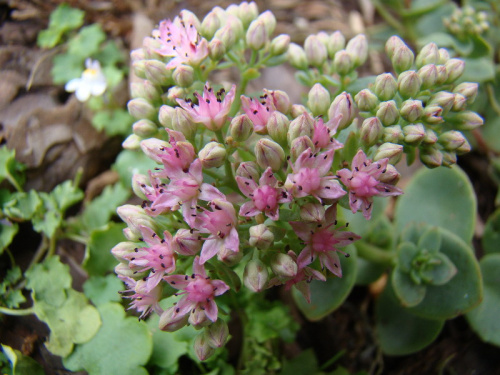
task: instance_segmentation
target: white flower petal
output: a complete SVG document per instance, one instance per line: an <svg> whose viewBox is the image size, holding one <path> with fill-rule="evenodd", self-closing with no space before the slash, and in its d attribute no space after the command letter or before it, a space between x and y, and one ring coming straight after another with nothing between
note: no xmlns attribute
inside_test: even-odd
<svg viewBox="0 0 500 375"><path fill-rule="evenodd" d="M65 90L69 92L73 92L77 90L80 87L82 80L81 78L75 78L66 83L65 88Z"/></svg>
<svg viewBox="0 0 500 375"><path fill-rule="evenodd" d="M91 92L90 93L90 88L87 84L83 84L85 85L82 85L77 89L75 93L78 100L82 102L84 102L88 100L90 96Z"/></svg>

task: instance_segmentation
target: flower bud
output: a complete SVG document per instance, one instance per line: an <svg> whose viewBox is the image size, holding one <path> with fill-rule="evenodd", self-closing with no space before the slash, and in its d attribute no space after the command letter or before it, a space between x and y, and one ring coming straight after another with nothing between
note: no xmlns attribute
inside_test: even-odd
<svg viewBox="0 0 500 375"><path fill-rule="evenodd" d="M445 91L440 91L433 95L432 96L428 102L428 106L431 105L436 105L442 108L442 114L445 115L449 112L453 105L455 99L455 95L449 92Z"/></svg>
<svg viewBox="0 0 500 375"><path fill-rule="evenodd" d="M293 260L291 256L283 253L278 253L271 262L271 268L275 275L286 278L292 278L296 276L298 269L297 263Z"/></svg>
<svg viewBox="0 0 500 375"><path fill-rule="evenodd" d="M188 321L188 315L175 314L176 305L164 311L161 315L159 322L159 326L160 330L168 332L173 332L178 330L186 325Z"/></svg>
<svg viewBox="0 0 500 375"><path fill-rule="evenodd" d="M461 132L455 130L451 130L443 133L439 136L438 141L443 147L446 151L455 151L467 141Z"/></svg>
<svg viewBox="0 0 500 375"><path fill-rule="evenodd" d="M341 50L345 48L346 42L344 35L339 31L336 31L330 35L327 42L327 47L328 53L330 58L333 59L336 53Z"/></svg>
<svg viewBox="0 0 500 375"><path fill-rule="evenodd" d="M410 48L403 44L396 49L391 59L391 61L395 71L398 73L404 72L412 68L414 60L414 55Z"/></svg>
<svg viewBox="0 0 500 375"><path fill-rule="evenodd" d="M330 95L328 91L320 83L316 83L309 92L307 105L312 112L314 116L325 115L327 112L331 103L330 99Z"/></svg>
<svg viewBox="0 0 500 375"><path fill-rule="evenodd" d="M431 64L439 64L439 51L437 45L434 43L429 43L423 47L417 55L416 60L416 65L418 69L426 65Z"/></svg>
<svg viewBox="0 0 500 375"><path fill-rule="evenodd" d="M145 66L146 68L146 60L139 60L137 61L133 61L132 64L132 70L135 75L139 78L144 79L146 79Z"/></svg>
<svg viewBox="0 0 500 375"><path fill-rule="evenodd" d="M192 234L190 230L181 228L177 230L172 242L172 249L177 253L181 255L193 256L199 252L202 246L202 242L196 234Z"/></svg>
<svg viewBox="0 0 500 375"><path fill-rule="evenodd" d="M443 65L437 65L436 67L438 73L436 83L438 85L444 84L448 78L448 73L446 67Z"/></svg>
<svg viewBox="0 0 500 375"><path fill-rule="evenodd" d="M180 11L180 18L184 21L186 25L193 25L193 27L197 30L201 29L201 24L199 20L195 14L188 10L184 9Z"/></svg>
<svg viewBox="0 0 500 375"><path fill-rule="evenodd" d="M428 124L438 124L444 122L443 118L441 117L443 110L441 107L435 104L432 104L425 107L422 119L424 121Z"/></svg>
<svg viewBox="0 0 500 375"><path fill-rule="evenodd" d="M268 121L267 126L268 133L271 138L275 141L281 145L285 145L287 141L287 135L290 122L288 118L283 114L275 110L271 115Z"/></svg>
<svg viewBox="0 0 500 375"><path fill-rule="evenodd" d="M267 29L267 33L269 36L272 35L276 27L277 22L275 17L273 13L271 11L267 10L259 15L257 19L262 20Z"/></svg>
<svg viewBox="0 0 500 375"><path fill-rule="evenodd" d="M145 60L145 56L144 52L142 48L137 48L139 49L135 49L130 52L130 61L133 63L137 61Z"/></svg>
<svg viewBox="0 0 500 375"><path fill-rule="evenodd" d="M328 116L330 120L334 118L339 114L343 115L339 122L338 131L339 131L349 126L353 120L356 115L356 113L353 101L352 96L346 92L343 92L335 97L330 107L328 112Z"/></svg>
<svg viewBox="0 0 500 375"><path fill-rule="evenodd" d="M134 135L135 134L143 138L153 137L156 133L157 133L158 129L157 125L153 122L149 120L145 119L141 119L133 124L132 128L133 128Z"/></svg>
<svg viewBox="0 0 500 375"><path fill-rule="evenodd" d="M427 145L431 145L436 143L438 139L437 135L433 130L426 128L426 132L424 138L423 137L422 143Z"/></svg>
<svg viewBox="0 0 500 375"><path fill-rule="evenodd" d="M463 154L467 153L471 151L471 147L466 138L465 141L465 142L456 149L455 152L460 155Z"/></svg>
<svg viewBox="0 0 500 375"><path fill-rule="evenodd" d="M350 73L353 69L354 67L354 61L351 55L345 50L339 50L335 55L333 62L333 66L336 72L341 75L346 75Z"/></svg>
<svg viewBox="0 0 500 375"><path fill-rule="evenodd" d="M212 323L208 318L205 313L205 311L200 308L192 310L190 314L189 313L188 323L198 330L204 327L208 326Z"/></svg>
<svg viewBox="0 0 500 375"><path fill-rule="evenodd" d="M114 271L118 276L122 276L126 277L135 278L140 276L135 270L131 270L129 266L128 262L122 262L115 266ZM142 276L143 274L140 275Z"/></svg>
<svg viewBox="0 0 500 375"><path fill-rule="evenodd" d="M240 263L242 258L243 258L243 252L241 251L236 252L231 250L231 249L224 247L219 251L217 255L217 259L221 262L230 267L232 267Z"/></svg>
<svg viewBox="0 0 500 375"><path fill-rule="evenodd" d="M467 98L467 104L471 104L474 102L478 92L478 83L464 82L458 85L454 88L453 93L460 94Z"/></svg>
<svg viewBox="0 0 500 375"><path fill-rule="evenodd" d="M320 32L316 34L319 40L327 47L329 36L325 31L320 31Z"/></svg>
<svg viewBox="0 0 500 375"><path fill-rule="evenodd" d="M150 81L144 80L140 82L132 82L130 86L130 94L132 98L142 98L150 102L154 102L160 99L161 95L160 91Z"/></svg>
<svg viewBox="0 0 500 375"><path fill-rule="evenodd" d="M173 78L175 84L180 87L186 88L192 85L194 78L194 69L190 66L181 64L176 67L173 72L172 78Z"/></svg>
<svg viewBox="0 0 500 375"><path fill-rule="evenodd" d="M376 95L372 93L369 89L364 89L360 91L359 91L354 98L357 105L360 111L369 112L370 112L376 108L379 103L379 101Z"/></svg>
<svg viewBox="0 0 500 375"><path fill-rule="evenodd" d="M257 51L263 48L268 40L269 36L268 36L266 27L262 20L257 20L252 21L247 31L246 36L246 40L247 46L256 51Z"/></svg>
<svg viewBox="0 0 500 375"><path fill-rule="evenodd" d="M166 64L159 60L146 60L144 64L144 71L146 78L154 84L154 85L163 86L169 85L171 83L172 71L166 68Z"/></svg>
<svg viewBox="0 0 500 375"><path fill-rule="evenodd" d="M243 279L245 286L249 289L254 292L260 292L265 289L268 279L268 272L267 268L264 263L259 260L254 259L249 261L246 265L244 270Z"/></svg>
<svg viewBox="0 0 500 375"><path fill-rule="evenodd" d="M324 221L325 217L325 210L324 205L317 203L308 202L300 207L300 216L303 221L320 223Z"/></svg>
<svg viewBox="0 0 500 375"><path fill-rule="evenodd" d="M373 160L377 161L388 157L390 164L397 164L401 159L403 152L403 146L398 144L390 143L383 143L377 150Z"/></svg>
<svg viewBox="0 0 500 375"><path fill-rule="evenodd" d="M398 76L398 90L402 97L406 99L411 97L415 98L420 91L422 82L418 74L414 71L405 71Z"/></svg>
<svg viewBox="0 0 500 375"><path fill-rule="evenodd" d="M385 128L384 127L383 142L399 143L403 141L404 139L404 135L400 125L395 125L393 126L389 126Z"/></svg>
<svg viewBox="0 0 500 375"><path fill-rule="evenodd" d="M423 125L421 124L411 124L403 127L404 141L409 144L414 146L418 145L422 141L425 136L425 129Z"/></svg>
<svg viewBox="0 0 500 375"><path fill-rule="evenodd" d="M360 131L360 135L362 143L368 147L375 145L381 137L383 133L383 127L380 121L377 117L371 117L364 120L361 126Z"/></svg>
<svg viewBox="0 0 500 375"><path fill-rule="evenodd" d="M273 103L277 111L278 111L285 115L289 113L291 109L291 102L289 97L287 93L281 90L273 90L268 93L268 95L271 95Z"/></svg>
<svg viewBox="0 0 500 375"><path fill-rule="evenodd" d="M380 120L384 126L388 126L393 125L399 120L399 111L396 104L394 100L388 100L390 101L385 101L379 104L376 115Z"/></svg>
<svg viewBox="0 0 500 375"><path fill-rule="evenodd" d="M137 98L130 100L127 105L128 109L131 116L137 119L154 119L157 113L155 108L146 100L142 98Z"/></svg>
<svg viewBox="0 0 500 375"><path fill-rule="evenodd" d="M211 40L214 35L219 28L220 28L221 24L219 17L217 16L215 12L211 11L206 15L201 24L201 28L200 32L202 36L208 40Z"/></svg>
<svg viewBox="0 0 500 375"><path fill-rule="evenodd" d="M308 61L304 49L300 46L294 43L290 43L289 48L287 54L288 59L287 59L292 66L293 67L299 70L303 70L307 69L308 65Z"/></svg>
<svg viewBox="0 0 500 375"><path fill-rule="evenodd" d="M200 361L204 361L210 357L214 354L215 350L210 344L207 335L203 332L196 337L194 341L194 350L197 357Z"/></svg>
<svg viewBox="0 0 500 375"><path fill-rule="evenodd" d="M259 165L263 170L270 166L273 171L278 171L282 166L285 160L285 156L283 148L277 143L269 139L265 138L261 138L257 143L255 147L255 154L258 166Z"/></svg>
<svg viewBox="0 0 500 375"><path fill-rule="evenodd" d="M197 129L197 125L192 121L190 116L185 110L180 107L176 107L173 113L171 120L171 128L176 131L180 132L188 139L192 139L195 134ZM161 107L160 112L161 114Z"/></svg>
<svg viewBox="0 0 500 375"><path fill-rule="evenodd" d="M129 261L123 257L127 256L129 254L133 253L137 247L137 245L135 242L131 242L127 241L128 242L121 242L114 246L111 250L112 255L120 262L124 263Z"/></svg>
<svg viewBox="0 0 500 375"><path fill-rule="evenodd" d="M471 111L462 111L457 114L453 119L456 124L456 128L460 130L472 130L477 128L482 125L483 125L484 121L482 117L475 112Z"/></svg>
<svg viewBox="0 0 500 375"><path fill-rule="evenodd" d="M137 135L135 134L131 134L126 138L122 144L122 148L129 150L136 150L140 148L140 143L143 139Z"/></svg>
<svg viewBox="0 0 500 375"><path fill-rule="evenodd" d="M391 59L392 59L397 49L406 45L399 36L391 36L387 41L385 45L385 49L387 56Z"/></svg>
<svg viewBox="0 0 500 375"><path fill-rule="evenodd" d="M252 1L251 3L245 2L241 3L238 8L238 15L242 23L245 28L255 19L258 17L259 13L258 14L258 9L256 3Z"/></svg>
<svg viewBox="0 0 500 375"><path fill-rule="evenodd" d="M271 55L276 56L278 56L284 54L288 51L290 44L290 36L286 34L281 34L271 40L270 51Z"/></svg>
<svg viewBox="0 0 500 375"><path fill-rule="evenodd" d="M136 196L144 200L146 200L147 199L143 191L143 187L144 187L150 183L149 177L145 175L137 173L135 173L132 178L132 189Z"/></svg>
<svg viewBox="0 0 500 375"><path fill-rule="evenodd" d="M314 130L314 119L305 111L303 114L293 120L289 125L287 136L287 141L290 146L292 142L295 138L302 136L307 136L312 138Z"/></svg>
<svg viewBox="0 0 500 375"><path fill-rule="evenodd" d="M183 88L176 86L172 86L174 87L169 88L166 95L167 102L175 104L177 103L177 99L186 97L189 93L188 92L185 88Z"/></svg>
<svg viewBox="0 0 500 375"><path fill-rule="evenodd" d="M364 34L359 34L350 40L347 44L345 49L351 56L353 60L354 67L360 66L366 62L368 55L368 45L366 37Z"/></svg>
<svg viewBox="0 0 500 375"><path fill-rule="evenodd" d="M161 140L157 138L149 138L141 141L140 146L144 154L149 158L160 164L162 163L162 158L161 160L160 154L164 149L170 147L169 143L165 141Z"/></svg>
<svg viewBox="0 0 500 375"><path fill-rule="evenodd" d="M244 162L239 165L236 171L236 176L238 176L254 180L255 182L259 181L260 175L261 174L258 165L254 162L248 161L250 162Z"/></svg>
<svg viewBox="0 0 500 375"><path fill-rule="evenodd" d="M229 331L228 326L226 322L220 319L219 319L214 323L205 328L205 333L208 339L209 345L215 348L219 348L224 346L226 342L229 335Z"/></svg>
<svg viewBox="0 0 500 375"><path fill-rule="evenodd" d="M436 64L444 65L450 58L450 56L448 50L444 48L440 48L438 51L439 55L438 63Z"/></svg>
<svg viewBox="0 0 500 375"><path fill-rule="evenodd" d="M325 62L327 58L327 51L326 47L316 35L310 35L305 39L304 46L305 53L307 60L308 64L317 67L321 67Z"/></svg>
<svg viewBox="0 0 500 375"><path fill-rule="evenodd" d="M247 140L251 136L253 132L253 123L245 113L241 115L237 116L232 119L229 128L230 134L233 139L238 142L243 142Z"/></svg>
<svg viewBox="0 0 500 375"><path fill-rule="evenodd" d="M445 65L448 75L446 82L447 83L452 83L462 76L463 73L465 69L465 63L464 61L460 59L453 58L448 60L445 64Z"/></svg>
<svg viewBox="0 0 500 375"><path fill-rule="evenodd" d="M231 28L231 24L226 24L226 25L218 30L217 31L214 36L214 39L220 40L224 46L226 50L231 48L235 43L237 39L235 34Z"/></svg>
<svg viewBox="0 0 500 375"><path fill-rule="evenodd" d="M209 142L199 151L198 156L202 164L203 168L207 169L212 168L217 168L223 165L225 161L227 155L226 150L222 144L215 142Z"/></svg>
<svg viewBox="0 0 500 375"><path fill-rule="evenodd" d="M436 148L434 147L428 147L420 149L420 158L421 162L429 168L434 168L438 167L442 165L443 157L442 153Z"/></svg>
<svg viewBox="0 0 500 375"><path fill-rule="evenodd" d="M160 108L158 118L160 124L166 128L172 129L172 119L175 113L175 108L167 105L162 105Z"/></svg>
<svg viewBox="0 0 500 375"><path fill-rule="evenodd" d="M424 111L423 107L423 103L419 100L410 100L403 101L400 111L400 115L407 121L411 123L415 122L418 119L422 116Z"/></svg>
<svg viewBox="0 0 500 375"><path fill-rule="evenodd" d="M267 226L263 224L261 224L250 227L249 232L250 233L249 244L256 247L257 249L262 250L268 249L274 242L274 234L269 230Z"/></svg>
<svg viewBox="0 0 500 375"><path fill-rule="evenodd" d="M223 42L219 39L213 38L209 43L208 47L209 51L209 55L212 60L217 61L223 58L226 52L226 48Z"/></svg>
<svg viewBox="0 0 500 375"><path fill-rule="evenodd" d="M154 220L139 206L127 204L128 205L123 205L117 208L117 213L119 216L128 226L133 235L138 239L142 236L140 228L141 226L145 226L150 228L154 230L156 228L156 224Z"/></svg>
<svg viewBox="0 0 500 375"><path fill-rule="evenodd" d="M162 60L162 56L157 52L161 47L161 43L159 39L151 37L147 37L143 39L142 47L144 54L145 59L157 60L161 61Z"/></svg>
<svg viewBox="0 0 500 375"><path fill-rule="evenodd" d="M418 74L422 81L422 89L426 89L434 87L437 81L438 75L438 73L436 65L430 64L429 64L420 68L417 73Z"/></svg>
<svg viewBox="0 0 500 375"><path fill-rule="evenodd" d="M385 73L377 76L374 84L372 90L378 98L382 101L387 101L393 99L397 91L397 82L393 75L389 73Z"/></svg>
<svg viewBox="0 0 500 375"><path fill-rule="evenodd" d="M296 118L304 114L304 113L308 113L307 108L303 105L297 104L295 104L291 106L291 110L290 110L292 118Z"/></svg>
<svg viewBox="0 0 500 375"><path fill-rule="evenodd" d="M292 162L295 162L302 152L308 149L308 148L313 149L314 149L314 145L310 137L306 136L301 136L297 138L296 138L291 142L290 151L290 155Z"/></svg>
<svg viewBox="0 0 500 375"><path fill-rule="evenodd" d="M392 164L388 164L384 173L381 174L378 178L379 181L385 183L392 185L396 185L399 181L401 176L399 172L397 170Z"/></svg>
<svg viewBox="0 0 500 375"><path fill-rule="evenodd" d="M460 94L455 94L452 110L457 112L461 111L465 109L467 105L467 98L464 96Z"/></svg>
<svg viewBox="0 0 500 375"><path fill-rule="evenodd" d="M457 163L457 156L455 152L453 152L441 151L442 157L442 166L450 167Z"/></svg>

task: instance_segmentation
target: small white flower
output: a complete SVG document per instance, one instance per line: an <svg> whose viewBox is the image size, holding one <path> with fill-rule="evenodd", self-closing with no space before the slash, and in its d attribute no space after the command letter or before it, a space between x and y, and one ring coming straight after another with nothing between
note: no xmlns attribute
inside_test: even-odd
<svg viewBox="0 0 500 375"><path fill-rule="evenodd" d="M91 95L96 96L102 95L106 89L107 85L106 79L101 69L99 61L88 58L85 63L87 68L83 72L81 78L76 78L69 81L65 86L65 90L69 92L74 92L79 101L84 102L88 100Z"/></svg>

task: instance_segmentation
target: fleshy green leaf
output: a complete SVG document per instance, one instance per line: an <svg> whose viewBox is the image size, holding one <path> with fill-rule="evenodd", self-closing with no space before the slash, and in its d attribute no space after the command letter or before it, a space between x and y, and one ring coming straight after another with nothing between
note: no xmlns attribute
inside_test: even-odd
<svg viewBox="0 0 500 375"><path fill-rule="evenodd" d="M77 347L71 355L63 360L64 366L71 371L87 371L89 375L107 375L111 374L130 375L148 375L144 367L152 352L152 338L145 323L131 317L126 317L122 306L115 303L108 303L98 307L102 322L101 328L91 340Z"/></svg>
<svg viewBox="0 0 500 375"><path fill-rule="evenodd" d="M297 356L288 361L289 360L284 360L282 371L281 369L280 375L306 375L315 374L318 369L318 365L316 357L314 352L311 348L303 351Z"/></svg>
<svg viewBox="0 0 500 375"><path fill-rule="evenodd" d="M441 243L440 230L436 227L432 227L427 229L420 238L418 242L418 248L422 250L425 249L432 253L436 253L440 250Z"/></svg>
<svg viewBox="0 0 500 375"><path fill-rule="evenodd" d="M486 223L482 239L482 246L485 253L487 254L500 252L500 209L497 209L488 219Z"/></svg>
<svg viewBox="0 0 500 375"><path fill-rule="evenodd" d="M84 58L91 56L98 52L100 44L106 39L106 35L99 24L96 23L82 28L76 36L72 38L68 43L68 53L71 55L78 55Z"/></svg>
<svg viewBox="0 0 500 375"><path fill-rule="evenodd" d="M357 269L356 252L354 245L347 246L345 251L352 255L348 258L340 257L343 274L342 278L333 277L327 278L326 282L314 280L309 284L311 295L311 303L309 304L298 290L293 287L293 297L298 307L307 318L312 321L318 321L332 312L342 304L349 294L353 287L356 280Z"/></svg>
<svg viewBox="0 0 500 375"><path fill-rule="evenodd" d="M388 285L381 295L377 299L375 307L376 330L379 341L383 351L389 355L407 355L419 351L434 341L440 332L444 324L444 320L437 320L421 318L410 313L409 310L402 307L397 302L391 287Z"/></svg>
<svg viewBox="0 0 500 375"><path fill-rule="evenodd" d="M398 265L401 270L405 272L409 272L412 267L412 262L414 258L417 254L419 250L413 243L409 242L402 242L398 247Z"/></svg>
<svg viewBox="0 0 500 375"><path fill-rule="evenodd" d="M447 283L456 275L457 271L455 266L445 254L441 253L438 253L433 256L433 260L437 263L421 272L422 279L427 280L430 284L438 286L443 285Z"/></svg>
<svg viewBox="0 0 500 375"><path fill-rule="evenodd" d="M466 316L473 330L480 336L483 341L500 346L500 322L499 318L500 300L500 253L492 253L483 257L480 262L481 269L484 280L484 297L480 305L469 312Z"/></svg>
<svg viewBox="0 0 500 375"><path fill-rule="evenodd" d="M493 61L490 57L481 57L479 58L464 58L465 66L465 70L460 80L470 82L478 82L480 83L493 80L495 77L495 67Z"/></svg>
<svg viewBox="0 0 500 375"><path fill-rule="evenodd" d="M412 307L417 305L422 302L425 296L426 292L426 286L421 284L416 284L409 274L402 272L399 268L395 268L392 273L392 279L391 277L392 286L396 295L401 303L405 307Z"/></svg>
<svg viewBox="0 0 500 375"><path fill-rule="evenodd" d="M94 305L101 305L110 302L121 302L121 297L118 291L124 290L124 286L121 280L113 274L105 276L91 276L83 285L83 290L85 295L91 300Z"/></svg>
<svg viewBox="0 0 500 375"><path fill-rule="evenodd" d="M466 174L458 166L451 168L440 168L431 170L423 168L417 172L406 188L404 194L398 198L395 213L395 226L400 233L406 225L413 222L418 223L425 223L447 229L459 236L468 243L472 240L474 230L476 213L476 198L471 184Z"/></svg>

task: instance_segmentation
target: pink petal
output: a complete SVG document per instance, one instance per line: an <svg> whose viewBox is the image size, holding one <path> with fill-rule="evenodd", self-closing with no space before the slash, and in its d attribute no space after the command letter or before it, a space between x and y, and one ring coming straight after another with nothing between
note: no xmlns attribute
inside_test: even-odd
<svg viewBox="0 0 500 375"><path fill-rule="evenodd" d="M316 255L312 253L311 248L310 246L306 246L301 252L298 256L297 260L297 264L299 268L303 268L310 264L315 260L316 256Z"/></svg>
<svg viewBox="0 0 500 375"><path fill-rule="evenodd" d="M203 264L217 254L224 245L224 240L218 239L207 239L202 247L200 255L201 255L200 259L200 263Z"/></svg>
<svg viewBox="0 0 500 375"><path fill-rule="evenodd" d="M205 313L208 318L209 319L213 322L215 322L217 320L218 310L217 305L214 300L210 300L210 301L206 303L205 308Z"/></svg>
<svg viewBox="0 0 500 375"><path fill-rule="evenodd" d="M341 278L342 276L342 271L340 261L338 254L334 251L330 251L330 252L320 254L319 257L321 264L329 270L335 275Z"/></svg>

